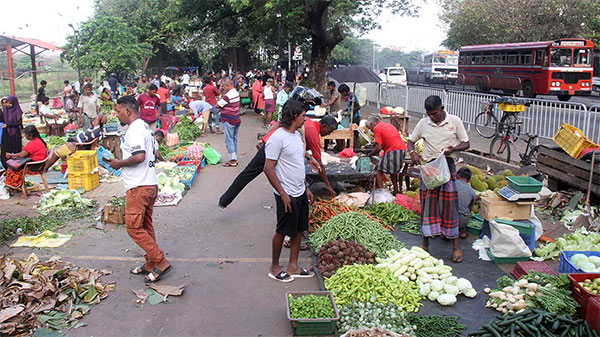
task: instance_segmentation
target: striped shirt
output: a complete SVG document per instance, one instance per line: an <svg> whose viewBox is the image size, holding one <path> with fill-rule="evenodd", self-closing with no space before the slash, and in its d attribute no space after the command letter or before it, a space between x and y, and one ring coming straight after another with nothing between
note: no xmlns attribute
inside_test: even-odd
<svg viewBox="0 0 600 337"><path fill-rule="evenodd" d="M234 87L224 95L217 103L218 107L222 108L220 115L221 116L221 120L227 122L232 125L237 125L241 123L240 112L239 108L240 106L240 97L238 92Z"/></svg>

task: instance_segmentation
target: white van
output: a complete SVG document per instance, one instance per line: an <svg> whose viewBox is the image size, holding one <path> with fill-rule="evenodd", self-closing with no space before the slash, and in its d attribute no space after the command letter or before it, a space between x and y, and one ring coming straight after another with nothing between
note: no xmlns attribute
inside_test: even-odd
<svg viewBox="0 0 600 337"><path fill-rule="evenodd" d="M389 67L384 69L387 80L387 83L403 85L407 85L407 77L405 69L402 67Z"/></svg>

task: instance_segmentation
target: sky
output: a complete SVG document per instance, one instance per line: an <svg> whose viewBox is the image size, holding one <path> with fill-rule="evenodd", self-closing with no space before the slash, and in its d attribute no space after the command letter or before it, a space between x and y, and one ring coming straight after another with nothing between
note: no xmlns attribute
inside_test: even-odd
<svg viewBox="0 0 600 337"><path fill-rule="evenodd" d="M94 0L3 0L3 13L15 13L11 15L4 15L0 22L0 33L19 37L34 38L53 43L59 46L63 45L68 34L72 33L72 29L67 25L71 22L75 27L93 14ZM439 8L435 1L423 1L418 17L403 17L384 14L381 18L382 29L373 31L363 37L372 39L382 47L396 47L406 52L417 50L434 51L441 48L440 45L446 35L438 18Z"/></svg>

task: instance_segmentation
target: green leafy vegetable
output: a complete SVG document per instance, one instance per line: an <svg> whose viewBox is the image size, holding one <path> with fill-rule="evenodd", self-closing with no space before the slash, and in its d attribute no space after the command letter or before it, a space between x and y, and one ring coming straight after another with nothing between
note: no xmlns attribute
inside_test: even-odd
<svg viewBox="0 0 600 337"><path fill-rule="evenodd" d="M180 142L192 143L202 134L202 130L195 124L191 122L187 117L182 117L173 129L172 133L177 133L179 137Z"/></svg>

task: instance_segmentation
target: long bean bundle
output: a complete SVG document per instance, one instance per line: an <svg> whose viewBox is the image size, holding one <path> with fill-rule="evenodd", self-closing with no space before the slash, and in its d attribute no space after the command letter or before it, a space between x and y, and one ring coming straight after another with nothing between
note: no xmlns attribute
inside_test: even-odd
<svg viewBox="0 0 600 337"><path fill-rule="evenodd" d="M410 315L407 318L411 325L416 326L416 333L418 337L456 337L461 336L461 333L468 327L458 322L458 317L448 316L432 316Z"/></svg>
<svg viewBox="0 0 600 337"><path fill-rule="evenodd" d="M412 220L418 220L419 216L413 211L409 210L404 207L399 205L392 202L386 202L382 203L379 203L365 209L375 216L384 223L384 225L395 227L395 226L400 224L404 224Z"/></svg>
<svg viewBox="0 0 600 337"><path fill-rule="evenodd" d="M330 240L335 240L341 238L350 241L354 241L365 246L370 251L375 253L379 256L385 256L387 251L394 249L400 249L406 246L401 242L389 231L383 228L380 223L369 219L366 215L355 212L347 212L335 216L326 222L309 236L311 243L315 249L320 249L324 244Z"/></svg>

